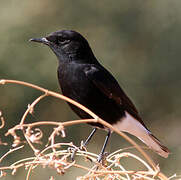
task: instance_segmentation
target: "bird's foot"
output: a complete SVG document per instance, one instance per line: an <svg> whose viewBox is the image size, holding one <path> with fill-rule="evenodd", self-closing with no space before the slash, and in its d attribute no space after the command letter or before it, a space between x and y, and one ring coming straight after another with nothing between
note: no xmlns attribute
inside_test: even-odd
<svg viewBox="0 0 181 180"><path fill-rule="evenodd" d="M70 159L71 157L71 161L74 161L75 160L75 156L77 152L77 151L81 150L82 151L87 151L86 148L86 147L83 141L81 141L81 143L80 147L72 147L68 148L68 151L72 153Z"/></svg>
<svg viewBox="0 0 181 180"><path fill-rule="evenodd" d="M71 154L70 158L72 162L76 159L75 158L76 153L79 149L80 148L73 147L69 147L68 150L68 152L72 153Z"/></svg>
<svg viewBox="0 0 181 180"><path fill-rule="evenodd" d="M81 149L79 150L86 151L87 151L85 142L81 141L81 144L79 148Z"/></svg>
<svg viewBox="0 0 181 180"><path fill-rule="evenodd" d="M98 163L101 163L102 165L106 165L106 157L108 156L108 152L103 152L105 153L100 153L97 159Z"/></svg>

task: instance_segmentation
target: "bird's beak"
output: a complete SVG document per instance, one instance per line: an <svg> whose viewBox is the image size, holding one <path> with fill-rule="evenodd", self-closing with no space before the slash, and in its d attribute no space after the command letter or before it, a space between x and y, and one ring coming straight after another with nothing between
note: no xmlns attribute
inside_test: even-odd
<svg viewBox="0 0 181 180"><path fill-rule="evenodd" d="M48 45L51 43L44 37L42 38L32 38L28 41L31 41L41 43Z"/></svg>

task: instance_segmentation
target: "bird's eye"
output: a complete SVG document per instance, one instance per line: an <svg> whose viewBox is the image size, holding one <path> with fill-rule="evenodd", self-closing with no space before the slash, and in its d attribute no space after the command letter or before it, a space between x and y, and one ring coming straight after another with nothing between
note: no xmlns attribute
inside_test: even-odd
<svg viewBox="0 0 181 180"><path fill-rule="evenodd" d="M64 44L68 43L69 42L71 41L69 39L59 38L58 39L58 43L63 45Z"/></svg>

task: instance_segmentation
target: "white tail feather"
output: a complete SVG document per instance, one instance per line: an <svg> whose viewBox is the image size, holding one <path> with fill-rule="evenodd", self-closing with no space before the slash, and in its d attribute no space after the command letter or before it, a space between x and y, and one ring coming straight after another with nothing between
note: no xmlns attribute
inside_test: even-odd
<svg viewBox="0 0 181 180"><path fill-rule="evenodd" d="M135 136L145 143L146 145L156 152L161 156L167 158L169 154L169 150L164 146L163 146L157 138L151 134L151 132L145 128L142 124L127 112L126 111L126 116L119 121L115 124L113 126L119 130L125 132L127 132Z"/></svg>

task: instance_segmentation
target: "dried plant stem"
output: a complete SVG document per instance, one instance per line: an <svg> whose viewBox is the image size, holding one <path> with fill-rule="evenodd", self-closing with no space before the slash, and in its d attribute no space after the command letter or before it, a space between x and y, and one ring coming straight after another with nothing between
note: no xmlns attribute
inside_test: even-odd
<svg viewBox="0 0 181 180"><path fill-rule="evenodd" d="M0 163L6 156L7 158L7 155L11 154L11 153L20 149L24 147L24 145L17 147L13 149L11 149L0 158Z"/></svg>
<svg viewBox="0 0 181 180"><path fill-rule="evenodd" d="M167 177L159 171L159 169L153 161L145 152L141 147L125 134L117 129L113 127L113 126L101 119L95 114L87 108L71 99L62 95L38 86L33 84L21 81L13 80L8 80L2 79L1 81L0 79L0 84L2 85L10 83L11 84L17 84L33 88L38 90L44 93L44 94L40 96L28 107L23 116L19 125L18 125L11 129L22 129L25 127L32 128L33 126L42 125L47 125L64 126L68 126L76 124L91 122L99 123L113 131L120 135L124 138L138 150L144 157L150 165L150 166L147 166L149 174L154 172L149 170L151 165L155 173L156 172L157 172L157 176L164 180L165 179L167 179ZM44 122L38 122L30 124L24 124L26 118L29 113L31 114L36 104L41 100L47 96L52 96L66 101L78 107L83 110L90 115L93 119L78 120L65 122L60 123L58 122L52 122L48 121ZM37 151L29 139L24 132L26 140L35 153L36 156L38 156ZM33 166L30 166L27 177L27 180L29 179L29 175L31 171L32 167ZM132 171L125 171L126 174L135 173ZM116 173L118 173L118 172L110 171L109 173L111 174ZM143 173L140 170L139 174ZM101 173L104 173L102 170ZM122 171L119 172L120 173L122 173ZM106 173L109 171L104 172Z"/></svg>
<svg viewBox="0 0 181 180"><path fill-rule="evenodd" d="M33 111L35 105L42 99L48 95L46 93L44 94L39 97L30 105L28 107L23 116L21 120L20 125L24 124L25 119L28 114Z"/></svg>

